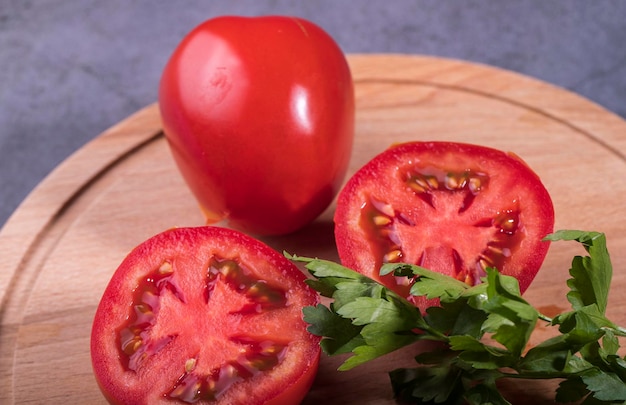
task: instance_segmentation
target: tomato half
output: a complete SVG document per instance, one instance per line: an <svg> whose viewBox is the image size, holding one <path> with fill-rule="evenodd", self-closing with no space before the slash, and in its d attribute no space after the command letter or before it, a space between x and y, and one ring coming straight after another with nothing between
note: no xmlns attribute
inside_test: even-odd
<svg viewBox="0 0 626 405"><path fill-rule="evenodd" d="M448 142L414 142L391 147L374 158L354 175L339 194L335 219L335 233L339 255L343 264L378 280L400 293L408 296L407 279L397 280L391 275L381 278L378 274L381 264L388 262L401 262L410 263L453 276L470 284L478 283L485 274L485 268L494 267L504 274L516 276L522 292L526 290L541 266L550 244L541 239L554 229L554 210L550 196L537 175L518 156L482 146Z"/></svg>
<svg viewBox="0 0 626 405"><path fill-rule="evenodd" d="M229 228L207 227L173 229L152 237L134 249L121 264L114 274L103 295L94 319L91 338L91 356L96 379L103 393L111 403L120 404L196 403L213 404L298 404L304 398L316 375L320 355L319 338L308 333L302 317L302 307L318 303L318 295L304 283L305 275L284 257L264 244Z"/></svg>
<svg viewBox="0 0 626 405"><path fill-rule="evenodd" d="M332 38L319 27L303 19L279 16L264 17L222 17L208 20L191 31L176 48L163 71L159 92L159 102L165 134L178 167L211 224L224 219L231 226L252 234L285 234L296 230L313 221L331 202L339 190L346 174L354 137L354 93L351 73L344 54Z"/></svg>

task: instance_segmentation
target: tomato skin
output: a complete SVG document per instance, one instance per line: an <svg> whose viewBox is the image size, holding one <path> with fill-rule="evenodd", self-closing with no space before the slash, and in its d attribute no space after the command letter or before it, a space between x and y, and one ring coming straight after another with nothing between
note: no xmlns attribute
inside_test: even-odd
<svg viewBox="0 0 626 405"><path fill-rule="evenodd" d="M274 357L255 356L262 361L278 359L278 363L266 369L252 365L253 373L242 377L220 395L219 400L193 402L200 404L299 404L312 385L318 368L320 356L319 338L306 331L307 324L302 320L302 307L319 303L319 296L303 282L307 277L286 258L266 245L240 232L224 228L206 226L195 228L176 228L152 237L135 248L124 260L111 278L97 309L92 328L91 351L93 370L100 389L111 404L187 403L168 398L187 372L205 379L215 370L230 370L223 367L255 344L238 342L255 342L268 347L275 343L285 347ZM252 312L240 310L255 296L236 284L242 281L256 288L260 285L285 292L285 304L272 309L258 309ZM238 260L245 268L247 273L229 284L228 277L219 273L213 280L218 284L208 282L212 260L216 257ZM123 333L131 328L138 329L148 356L139 356L139 366L129 366L127 352L120 346ZM153 281L165 262L171 263L171 274L156 293L145 286L159 285ZM132 322L139 305L151 302L152 321ZM137 302L147 294L157 300ZM195 359L191 371L187 370L189 359ZM263 299L273 296L261 294L260 304L267 304ZM164 336L168 343L159 346ZM262 284L250 284L248 279ZM147 349L158 347L153 353Z"/></svg>
<svg viewBox="0 0 626 405"><path fill-rule="evenodd" d="M408 262L447 274L472 284L479 282L481 276L480 261L518 279L522 293L528 288L547 254L549 243L541 239L554 229L554 209L550 196L537 175L517 156L482 146L449 142L411 142L392 147L375 157L354 174L339 194L335 216L335 233L339 256L344 265L379 280L404 296L409 296L409 286L398 282L391 276L380 277L378 272L383 262ZM424 300L408 297L417 305L425 305Z"/></svg>
<svg viewBox="0 0 626 405"><path fill-rule="evenodd" d="M206 21L190 32L174 51L163 72L159 90L159 101L164 131L180 171L210 222L226 220L230 226L252 234L287 234L311 222L328 206L339 190L346 174L354 137L354 92L351 73L344 54L331 37L316 25L303 19L280 16L260 17L220 17Z"/></svg>

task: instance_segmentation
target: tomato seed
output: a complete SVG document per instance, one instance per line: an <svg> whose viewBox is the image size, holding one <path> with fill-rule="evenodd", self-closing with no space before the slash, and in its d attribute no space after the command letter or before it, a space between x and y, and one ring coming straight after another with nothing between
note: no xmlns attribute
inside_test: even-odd
<svg viewBox="0 0 626 405"><path fill-rule="evenodd" d="M509 257L511 253L510 249L497 246L493 243L489 243L486 249L492 254L499 255L505 257Z"/></svg>
<svg viewBox="0 0 626 405"><path fill-rule="evenodd" d="M448 174L445 179L445 187L449 190L456 190L460 187L461 179L457 178L454 174Z"/></svg>
<svg viewBox="0 0 626 405"><path fill-rule="evenodd" d="M485 257L481 257L478 261L478 263L481 269L484 270L485 270L490 267L493 267L493 262Z"/></svg>
<svg viewBox="0 0 626 405"><path fill-rule="evenodd" d="M451 172L445 173L441 170L436 168L410 168L406 177L406 183L410 189L419 194L439 190L455 191L466 190L476 195L487 186L489 178L486 174L470 170L466 170L459 172Z"/></svg>
<svg viewBox="0 0 626 405"><path fill-rule="evenodd" d="M267 341L258 342L250 338L232 338L233 341L242 345L242 352L236 359L227 361L223 364L205 375L194 372L197 362L195 358L188 359L185 364L185 371L170 390L163 395L167 397L189 403L194 403L202 400L215 401L236 383L253 377L263 371L270 370L279 364L284 355L287 346L275 342Z"/></svg>
<svg viewBox="0 0 626 405"><path fill-rule="evenodd" d="M514 234L517 230L519 222L519 213L515 211L511 210L507 210L498 214L494 220L494 225L503 233L510 235Z"/></svg>
<svg viewBox="0 0 626 405"><path fill-rule="evenodd" d="M150 330L154 325L159 308L160 294L165 290L171 291L176 297L184 301L183 295L173 279L174 272L170 263L166 261L140 281L134 293L132 312L128 317L127 321L118 331L118 338L122 361L128 369L136 371L140 365L147 357L146 347L150 342L146 340ZM174 337L166 337L157 342L152 342L151 349L151 355L162 349Z"/></svg>
<svg viewBox="0 0 626 405"><path fill-rule="evenodd" d="M376 210L380 213L385 215L388 217L393 218L395 215L395 211L391 204L372 198L371 199L371 203Z"/></svg>
<svg viewBox="0 0 626 405"><path fill-rule="evenodd" d="M185 372L189 373L190 372L195 368L197 361L197 359L195 358L189 358L185 363Z"/></svg>
<svg viewBox="0 0 626 405"><path fill-rule="evenodd" d="M463 282L468 285L475 285L476 281L472 274L468 272L463 272L458 275L457 274L457 279Z"/></svg>
<svg viewBox="0 0 626 405"><path fill-rule="evenodd" d="M256 279L249 270L235 260L228 260L215 257L210 260L207 288L208 298L215 284L218 280L218 275L222 275L222 280L239 292L243 294L251 300L251 304L241 309L239 313L253 312L284 307L287 301L286 292L280 288L269 285L266 281Z"/></svg>
<svg viewBox="0 0 626 405"><path fill-rule="evenodd" d="M439 187L439 183L438 179L434 176L427 176L426 179L427 182L429 187L432 189L438 189Z"/></svg>
<svg viewBox="0 0 626 405"><path fill-rule="evenodd" d="M392 263L399 262L403 256L403 252L399 249L395 249L385 254L383 260L386 263Z"/></svg>
<svg viewBox="0 0 626 405"><path fill-rule="evenodd" d="M469 179L468 186L470 191L474 194L475 194L479 193L482 189L483 182L481 178L479 177L472 177Z"/></svg>
<svg viewBox="0 0 626 405"><path fill-rule="evenodd" d="M172 274L174 270L173 271L173 267L171 263L167 261L166 261L162 263L158 270L158 273L164 275L168 274Z"/></svg>
<svg viewBox="0 0 626 405"><path fill-rule="evenodd" d="M377 215L373 217L372 220L376 226L384 226L389 225L392 221L392 219L387 216L383 215Z"/></svg>
<svg viewBox="0 0 626 405"><path fill-rule="evenodd" d="M427 191L430 187L426 181L418 177L414 177L410 179L407 183L410 189L418 193L422 193Z"/></svg>

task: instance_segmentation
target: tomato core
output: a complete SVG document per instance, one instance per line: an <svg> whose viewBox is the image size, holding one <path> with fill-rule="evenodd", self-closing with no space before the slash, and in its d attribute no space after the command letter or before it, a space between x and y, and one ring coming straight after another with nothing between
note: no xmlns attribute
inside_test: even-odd
<svg viewBox="0 0 626 405"><path fill-rule="evenodd" d="M445 264L455 278L472 285L477 284L486 274L485 270L489 267L501 268L524 237L523 232L519 232L519 212L517 208L507 209L491 217L477 219L471 216L464 220L463 213L470 210L475 199L489 187L490 178L489 174L467 170L460 172L448 172L435 168L409 167L399 171L401 178L405 178L404 183L415 199L414 204L426 205L425 212L418 220L412 219L410 214L406 214L381 198L370 195L369 202L364 205L361 211L361 224L382 263L397 263L407 260L424 267L432 267L435 259L439 267ZM458 234L462 234L465 238L481 240L486 248L471 257L466 257L454 247ZM426 228L431 234L450 235L433 241L419 252L411 252L411 242L422 235Z"/></svg>

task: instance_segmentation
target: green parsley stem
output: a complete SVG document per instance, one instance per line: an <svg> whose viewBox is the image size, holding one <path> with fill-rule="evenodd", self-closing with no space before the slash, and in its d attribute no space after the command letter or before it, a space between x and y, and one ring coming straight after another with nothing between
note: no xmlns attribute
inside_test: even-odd
<svg viewBox="0 0 626 405"><path fill-rule="evenodd" d="M539 313L538 314L538 319L540 319L548 323L552 323L553 321L553 319L543 314Z"/></svg>
<svg viewBox="0 0 626 405"><path fill-rule="evenodd" d="M559 372L554 372L552 373L544 371L540 373L512 373L499 371L499 375L503 378L517 379L536 380L544 380L558 378L566 378L571 377L571 373Z"/></svg>
<svg viewBox="0 0 626 405"><path fill-rule="evenodd" d="M616 335L622 337L626 337L626 328L625 328L615 325L615 327L602 327L601 329L605 330L609 330L613 332Z"/></svg>

